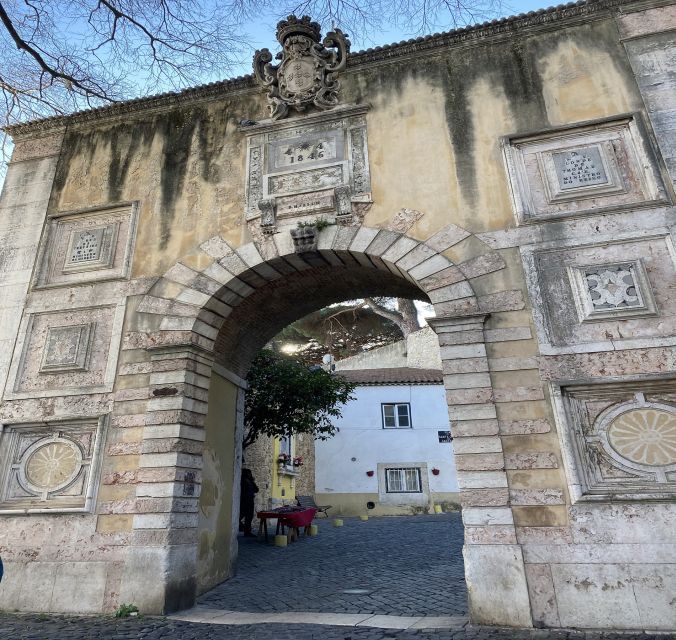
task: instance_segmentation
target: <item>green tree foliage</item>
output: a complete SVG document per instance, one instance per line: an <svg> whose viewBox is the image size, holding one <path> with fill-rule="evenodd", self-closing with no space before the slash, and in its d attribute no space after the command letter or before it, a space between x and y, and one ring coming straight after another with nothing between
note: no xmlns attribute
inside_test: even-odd
<svg viewBox="0 0 676 640"><path fill-rule="evenodd" d="M243 444L244 448L252 444L261 435L276 437L290 436L294 434L310 434L316 439L324 440L330 438L336 431L333 421L341 416L341 405L352 399L351 393L355 386L340 376L316 367L310 368L290 358L282 356L268 350L262 350L255 359L247 377L248 387L245 403L245 425L246 433Z"/></svg>

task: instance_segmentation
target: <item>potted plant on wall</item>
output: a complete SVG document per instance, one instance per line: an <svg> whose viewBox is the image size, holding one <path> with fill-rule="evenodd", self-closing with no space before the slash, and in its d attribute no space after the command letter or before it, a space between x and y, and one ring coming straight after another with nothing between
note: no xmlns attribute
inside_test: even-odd
<svg viewBox="0 0 676 640"><path fill-rule="evenodd" d="M290 456L286 453L283 452L278 454L277 461L280 466L284 466L288 464L290 460Z"/></svg>
<svg viewBox="0 0 676 640"><path fill-rule="evenodd" d="M294 468L297 468L303 466L303 460L302 456L296 456L295 458L294 456L292 463Z"/></svg>

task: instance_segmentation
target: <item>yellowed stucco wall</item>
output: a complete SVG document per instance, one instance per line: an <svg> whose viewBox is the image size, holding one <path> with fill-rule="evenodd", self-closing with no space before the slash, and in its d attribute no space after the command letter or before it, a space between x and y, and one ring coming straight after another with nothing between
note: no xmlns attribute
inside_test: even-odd
<svg viewBox="0 0 676 640"><path fill-rule="evenodd" d="M500 147L500 136L642 109L641 99L617 38L615 23L609 20L467 48L459 47L397 62L350 71L341 78L343 103L370 104L367 115L369 160L374 201L363 223L368 226L384 226L401 207L415 208L425 214L408 233L422 239L451 221L474 233L515 225ZM219 233L235 247L250 239L242 217L245 203L246 137L237 127L241 117L265 118L265 102L260 90L247 90L178 108L132 114L123 121L73 125L66 134L50 205L51 211L66 211L121 201L139 200L140 216L133 268L133 276L159 276L180 259L189 267L201 267L189 253L201 242Z"/></svg>
<svg viewBox="0 0 676 640"><path fill-rule="evenodd" d="M232 522L233 506L238 510L240 505L233 505L233 471L234 467L236 404L238 389L233 383L220 376L216 372L212 372L209 394L209 410L206 420L206 439L204 447L201 492L199 503L198 592L205 591L232 575L234 568L231 563L233 545L236 545L236 534L233 530Z"/></svg>

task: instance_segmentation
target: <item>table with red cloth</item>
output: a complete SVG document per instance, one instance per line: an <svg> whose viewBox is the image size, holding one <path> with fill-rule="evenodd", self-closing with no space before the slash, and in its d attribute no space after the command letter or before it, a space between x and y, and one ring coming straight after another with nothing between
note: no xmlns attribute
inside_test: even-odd
<svg viewBox="0 0 676 640"><path fill-rule="evenodd" d="M289 528L291 541L298 538L301 526L304 530L306 535L317 511L315 508L287 507L281 507L271 510L257 512L257 516L260 520L259 535L268 541L268 536L267 519L277 519L277 525L276 533L279 534L280 527L283 535L285 526Z"/></svg>

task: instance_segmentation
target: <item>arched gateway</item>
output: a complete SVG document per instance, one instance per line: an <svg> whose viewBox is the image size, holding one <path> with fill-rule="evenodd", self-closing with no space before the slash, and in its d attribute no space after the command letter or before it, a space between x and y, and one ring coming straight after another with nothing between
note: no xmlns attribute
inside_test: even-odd
<svg viewBox="0 0 676 640"><path fill-rule="evenodd" d="M284 21L277 32L285 55L278 69L260 53L258 78L266 83L272 119L263 119L264 98L251 77L10 128L16 145L0 203L0 548L7 572L0 588L0 609L103 612L132 601L147 613L176 610L233 573L244 379L254 353L288 323L330 303L362 296L387 295L429 300L434 306L463 507L465 565L472 621L479 623L524 626L666 629L673 625L676 580L672 555L676 485L674 354L673 129L658 90L673 42L674 14L669 4L599 0L352 55L340 32L327 39L320 62L302 59L292 80L287 38L319 40L318 28L307 20ZM300 72L317 64L311 83Z"/></svg>

